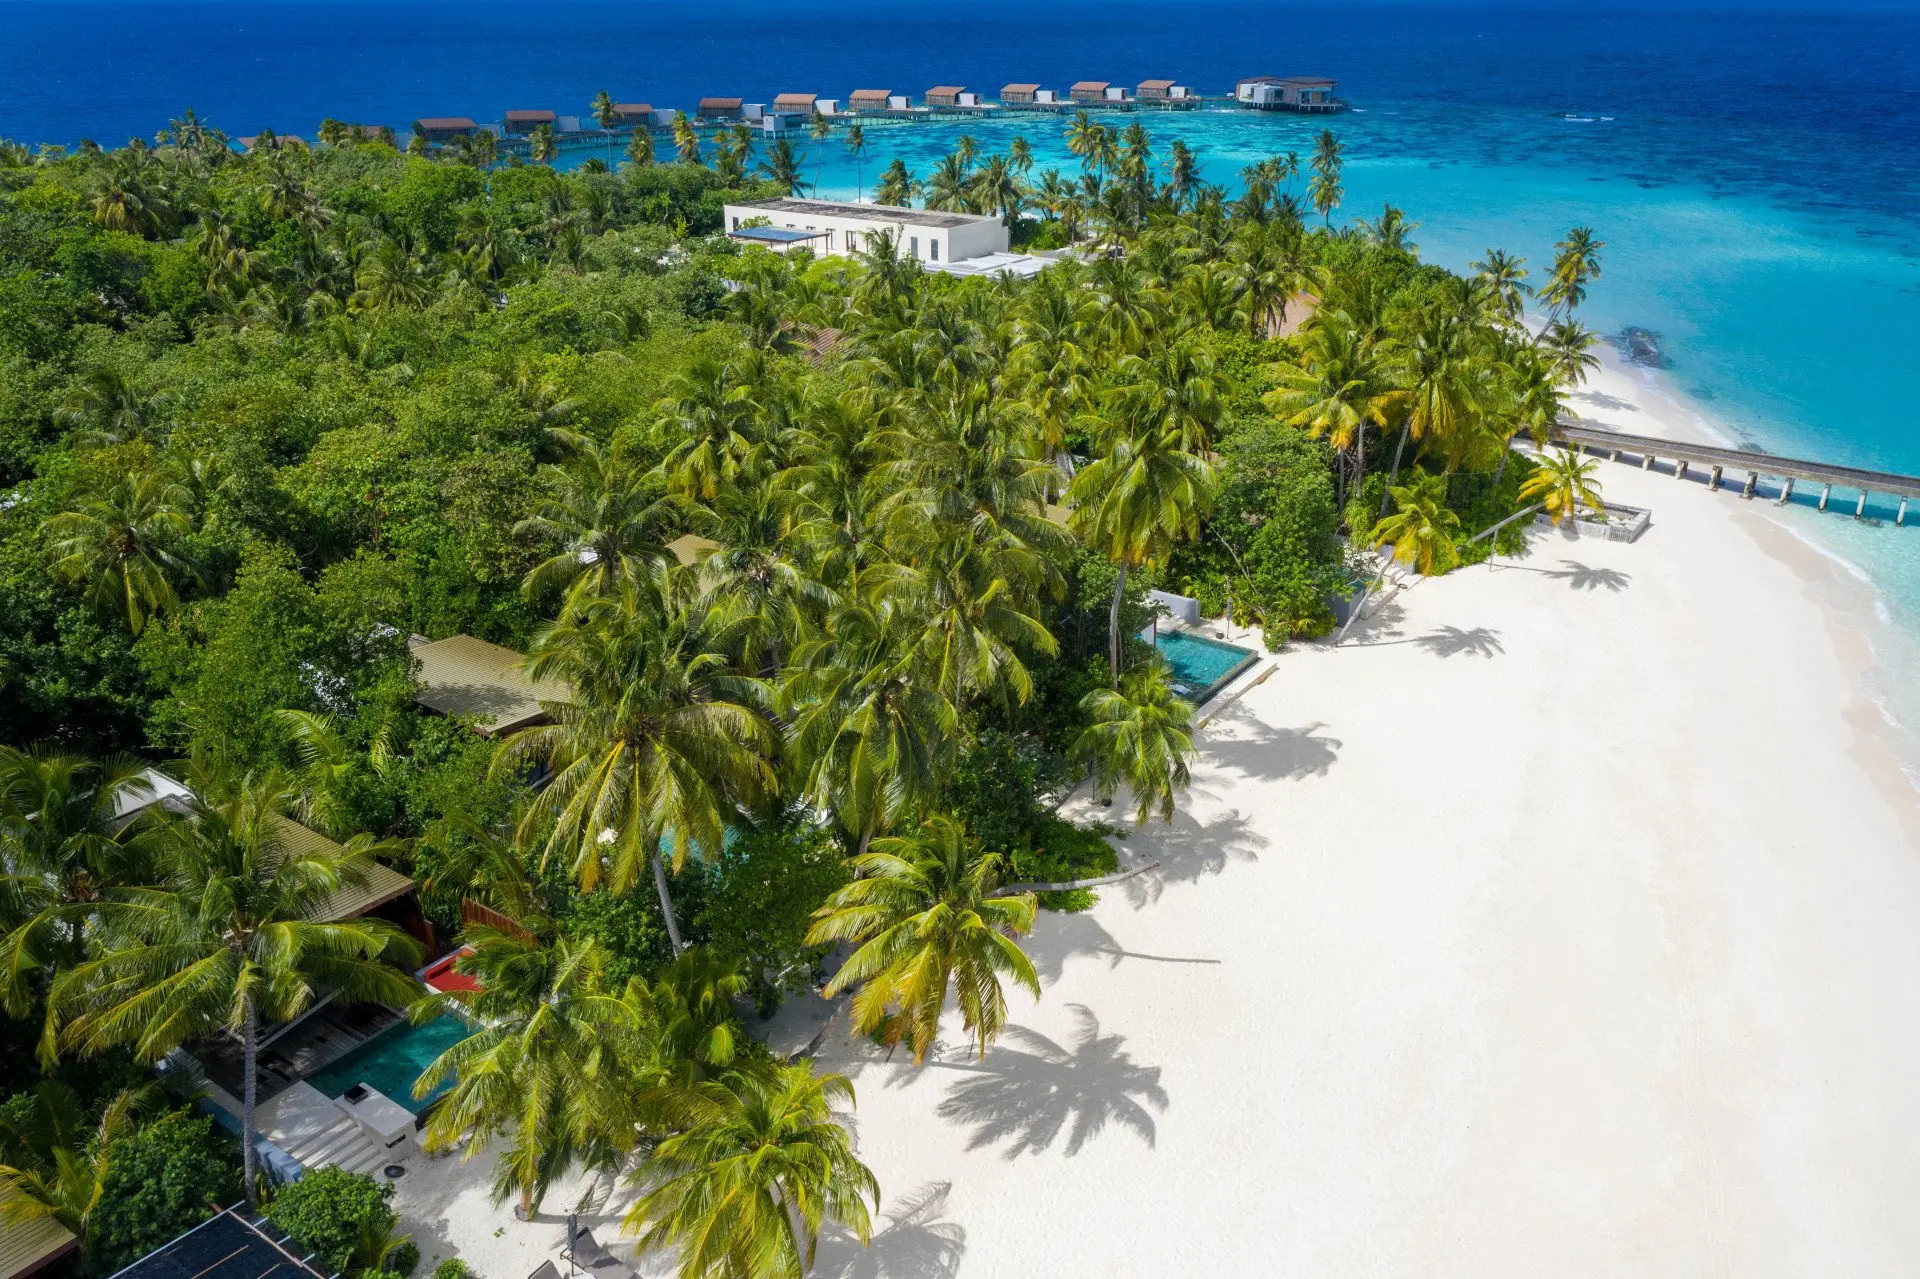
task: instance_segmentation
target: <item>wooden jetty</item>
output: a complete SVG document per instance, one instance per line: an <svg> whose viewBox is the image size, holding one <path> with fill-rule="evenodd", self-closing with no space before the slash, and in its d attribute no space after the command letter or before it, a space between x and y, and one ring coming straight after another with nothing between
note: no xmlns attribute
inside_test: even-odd
<svg viewBox="0 0 1920 1279"><path fill-rule="evenodd" d="M1672 461L1676 478L1686 479L1692 466L1709 468L1708 488L1719 490L1724 469L1747 472L1741 496L1751 500L1763 475L1781 481L1775 504L1783 504L1792 497L1796 481L1823 485L1817 508L1826 511L1835 485L1859 491L1854 516L1863 517L1870 492L1899 497L1895 525L1904 525L1909 500L1920 496L1920 477L1781 457L1757 451L1726 448L1621 433L1583 425L1559 424L1551 437L1564 445L1609 456L1614 462L1626 455L1638 457L1643 470L1651 470L1660 458Z"/></svg>

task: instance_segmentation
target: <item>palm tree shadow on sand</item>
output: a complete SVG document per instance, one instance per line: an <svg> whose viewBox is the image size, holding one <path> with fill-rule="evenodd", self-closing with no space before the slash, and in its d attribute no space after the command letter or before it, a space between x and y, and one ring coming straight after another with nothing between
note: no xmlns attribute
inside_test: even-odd
<svg viewBox="0 0 1920 1279"><path fill-rule="evenodd" d="M1263 780L1296 780L1327 775L1344 743L1321 732L1328 726L1320 721L1297 727L1282 727L1265 723L1252 713L1235 706L1209 728L1204 750L1210 758L1247 778Z"/></svg>
<svg viewBox="0 0 1920 1279"><path fill-rule="evenodd" d="M966 1247L966 1230L960 1223L944 1218L952 1183L935 1180L898 1199L884 1214L865 1249L853 1237L840 1230L823 1242L821 1262L814 1272L821 1279L947 1279L956 1274Z"/></svg>
<svg viewBox="0 0 1920 1279"><path fill-rule="evenodd" d="M1546 576L1566 581L1572 590L1590 592L1601 589L1618 594L1631 582L1631 576L1617 569L1589 566L1570 560L1562 559L1563 568L1559 570L1546 570Z"/></svg>
<svg viewBox="0 0 1920 1279"><path fill-rule="evenodd" d="M1101 1033L1098 1019L1085 1005L1071 1004L1076 1024L1068 1047L1024 1027L1010 1027L982 1062L929 1064L961 1074L935 1110L940 1118L972 1126L968 1149L1004 1144L1005 1159L1043 1152L1059 1144L1064 1155L1072 1156L1111 1127L1124 1128L1152 1147L1158 1134L1152 1112L1165 1112L1169 1102L1158 1068L1139 1065L1124 1048L1124 1036Z"/></svg>
<svg viewBox="0 0 1920 1279"><path fill-rule="evenodd" d="M1489 658L1502 654L1504 650L1497 630L1483 626L1464 629L1446 624L1412 642L1439 658L1463 655Z"/></svg>
<svg viewBox="0 0 1920 1279"><path fill-rule="evenodd" d="M1269 842L1253 830L1247 817L1232 809L1202 823L1187 810L1178 809L1171 823L1152 822L1145 830L1131 828L1136 844L1125 863L1131 865L1142 859L1159 862L1158 868L1099 891L1120 894L1134 910L1154 904L1170 884L1195 881L1222 873L1231 863L1258 861L1258 850Z"/></svg>

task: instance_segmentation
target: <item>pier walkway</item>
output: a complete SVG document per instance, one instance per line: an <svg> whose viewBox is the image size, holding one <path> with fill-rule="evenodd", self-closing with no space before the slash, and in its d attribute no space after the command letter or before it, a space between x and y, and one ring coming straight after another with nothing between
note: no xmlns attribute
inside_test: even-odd
<svg viewBox="0 0 1920 1279"><path fill-rule="evenodd" d="M1651 470L1658 459L1672 460L1677 478L1686 479L1692 466L1709 468L1708 488L1719 490L1724 469L1747 473L1741 496L1752 499L1762 476L1780 479L1777 504L1791 499L1796 481L1823 485L1818 507L1825 512L1835 484L1858 492L1855 517L1864 516L1869 493L1888 494L1900 498L1895 524L1904 525L1909 498L1920 497L1920 477L1786 458L1765 453L1634 435L1583 425L1560 424L1551 435L1555 442L1606 455L1618 462L1624 454L1640 458L1642 469Z"/></svg>

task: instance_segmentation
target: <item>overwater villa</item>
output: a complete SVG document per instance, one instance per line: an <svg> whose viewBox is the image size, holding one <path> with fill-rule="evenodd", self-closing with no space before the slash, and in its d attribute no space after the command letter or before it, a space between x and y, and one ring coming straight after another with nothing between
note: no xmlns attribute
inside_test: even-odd
<svg viewBox="0 0 1920 1279"><path fill-rule="evenodd" d="M613 112L616 119L616 127L636 128L650 126L655 109L649 103L618 103L613 105Z"/></svg>
<svg viewBox="0 0 1920 1279"><path fill-rule="evenodd" d="M963 86L937 86L928 90L924 97L924 103L929 108L969 108L981 106L981 101L979 93L969 91Z"/></svg>
<svg viewBox="0 0 1920 1279"><path fill-rule="evenodd" d="M1280 77L1262 75L1243 78L1235 83L1234 97L1239 104L1257 109L1318 113L1339 111L1341 105L1333 96L1337 81L1323 77Z"/></svg>
<svg viewBox="0 0 1920 1279"><path fill-rule="evenodd" d="M1013 106L1053 104L1057 99L1055 91L1043 89L1038 83L1016 83L1003 86L998 99L1002 105Z"/></svg>
<svg viewBox="0 0 1920 1279"><path fill-rule="evenodd" d="M1190 89L1186 86L1169 79L1151 79L1141 81L1135 94L1139 102L1182 102L1191 100L1192 96Z"/></svg>
<svg viewBox="0 0 1920 1279"><path fill-rule="evenodd" d="M428 117L415 120L412 127L414 133L433 143L442 143L450 141L455 137L471 135L479 128L476 122L469 117Z"/></svg>
<svg viewBox="0 0 1920 1279"><path fill-rule="evenodd" d="M888 89L856 89L848 97L848 109L854 113L880 111L889 109L892 92Z"/></svg>
<svg viewBox="0 0 1920 1279"><path fill-rule="evenodd" d="M697 118L704 121L735 121L743 118L743 99L737 96L733 97L714 96L700 98L696 110Z"/></svg>
<svg viewBox="0 0 1920 1279"><path fill-rule="evenodd" d="M558 118L554 111L541 109L515 109L506 111L503 118L504 132L509 135L524 135L532 133L539 125L555 126Z"/></svg>
<svg viewBox="0 0 1920 1279"><path fill-rule="evenodd" d="M811 115L817 110L818 96L812 93L798 92L782 92L774 98L772 108L775 112Z"/></svg>

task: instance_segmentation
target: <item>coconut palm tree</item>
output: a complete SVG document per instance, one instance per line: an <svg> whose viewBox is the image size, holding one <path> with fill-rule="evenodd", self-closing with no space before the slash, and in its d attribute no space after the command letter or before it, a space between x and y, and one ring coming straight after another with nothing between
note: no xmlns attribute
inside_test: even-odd
<svg viewBox="0 0 1920 1279"><path fill-rule="evenodd" d="M528 804L522 823L523 838L544 831L543 858L564 857L583 891L591 891L603 881L616 894L628 893L650 866L674 953L684 950L668 887L667 860L677 873L694 847L718 855L727 821L775 788L769 757L775 740L761 709L767 693L761 681L732 673L726 657L734 642L710 609L669 596L671 587L627 577L609 594L580 598L535 640L527 664L531 679L564 681L569 697L549 707L555 722L519 730L503 742L492 766L496 775L513 775L532 762L551 769L553 780Z"/></svg>
<svg viewBox="0 0 1920 1279"><path fill-rule="evenodd" d="M1262 397L1262 403L1285 424L1302 429L1315 438L1325 436L1338 455L1353 457L1352 478L1357 485L1365 474L1365 432L1369 425L1383 429L1400 394L1390 384L1387 368L1376 347L1343 312L1321 310L1303 336L1303 355L1299 362L1272 366L1268 371L1279 385ZM1342 468L1337 503L1343 505L1348 468Z"/></svg>
<svg viewBox="0 0 1920 1279"><path fill-rule="evenodd" d="M612 163L612 132L619 119L619 115L609 94L603 89L595 94L590 105L591 112L603 133L607 152L608 164Z"/></svg>
<svg viewBox="0 0 1920 1279"><path fill-rule="evenodd" d="M820 167L824 156L825 144L832 134L832 124L824 114L815 109L808 127L808 136L814 147L815 179L813 190L817 193L819 189Z"/></svg>
<svg viewBox="0 0 1920 1279"><path fill-rule="evenodd" d="M174 578L197 579L195 568L172 547L192 531L187 490L171 477L140 465L106 474L90 473L75 494L73 508L49 518L42 527L51 569L58 577L82 587L87 601L102 618L124 611L130 630L138 636L150 617L177 604Z"/></svg>
<svg viewBox="0 0 1920 1279"><path fill-rule="evenodd" d="M934 813L913 834L875 839L867 852L851 859L857 879L834 893L816 913L806 941L812 946L848 942L859 946L822 992L829 997L858 984L852 1004L853 1027L862 1034L883 1033L891 1042L911 1041L917 1066L933 1044L950 986L980 1057L1005 1026L1008 1009L1001 978L1009 978L1039 998L1038 976L1015 939L1031 929L1037 904L1032 893L995 896L1003 881L1004 858L981 848L955 817Z"/></svg>
<svg viewBox="0 0 1920 1279"><path fill-rule="evenodd" d="M1389 476L1389 492L1383 496L1380 513L1384 515L1407 443L1431 437L1447 443L1469 431L1481 397L1480 375L1484 368L1474 357L1471 332L1452 309L1432 304L1419 312L1410 335L1393 343L1390 356L1395 366L1393 375L1402 394L1404 417Z"/></svg>
<svg viewBox="0 0 1920 1279"><path fill-rule="evenodd" d="M473 951L456 962L458 971L474 980L479 989L432 995L416 1009L416 1020L459 1011L479 1029L446 1049L421 1074L412 1086L417 1099L448 1088L423 1131L429 1151L462 1148L468 1157L494 1149L493 1196L496 1205L517 1194L519 1217L530 1221L551 1184L579 1162L598 1162L633 1145L632 1098L652 1081L638 1071L638 1054L632 1047L643 1034L628 1005L605 989L606 954L594 940L562 934L549 945L475 926L467 932Z"/></svg>
<svg viewBox="0 0 1920 1279"><path fill-rule="evenodd" d="M636 1024L648 1028L653 1069L667 1087L690 1088L734 1068L744 1036L736 1008L750 984L738 961L721 958L703 946L692 946L679 955L651 980L631 979L621 997Z"/></svg>
<svg viewBox="0 0 1920 1279"><path fill-rule="evenodd" d="M1500 312L1508 324L1517 323L1524 311L1525 297L1531 295L1532 289L1525 282L1528 275L1524 259L1500 250L1488 248L1482 261L1470 263L1471 268L1477 273L1475 278L1494 295Z"/></svg>
<svg viewBox="0 0 1920 1279"><path fill-rule="evenodd" d="M655 163L655 148L652 133L647 123L643 122L635 127L625 150L625 156L627 161L638 167L646 167Z"/></svg>
<svg viewBox="0 0 1920 1279"><path fill-rule="evenodd" d="M812 1271L821 1228L831 1220L866 1244L871 1235L871 1211L880 1201L877 1180L857 1158L837 1107L853 1105L853 1085L839 1074L816 1075L806 1062L739 1072L694 1086L673 1099L676 1132L660 1141L632 1178L641 1195L625 1219L625 1230L638 1235L640 1250L675 1249L679 1279L731 1276L798 1279Z"/></svg>
<svg viewBox="0 0 1920 1279"><path fill-rule="evenodd" d="M1024 136L1016 135L1009 142L1008 157L1009 163L1015 173L1024 178L1032 169L1034 162L1031 144Z"/></svg>
<svg viewBox="0 0 1920 1279"><path fill-rule="evenodd" d="M154 883L135 892L115 892L100 907L102 939L97 957L79 963L57 977L48 1000L51 1041L87 1055L129 1044L140 1061L154 1063L193 1038L223 1034L240 1039L243 1059L242 1140L247 1193L255 1194L256 1059L262 1025L290 1020L322 1000L410 1005L421 989L407 970L420 960L420 946L393 924L369 917L325 919L325 902L342 888L364 885L374 845L362 836L343 846L293 839L286 815L296 801L297 789L287 774L269 771L233 779L200 779L196 795L180 814L150 808L143 818L158 870Z"/></svg>
<svg viewBox="0 0 1920 1279"><path fill-rule="evenodd" d="M1309 198L1314 210L1323 216L1324 223L1329 226L1331 213L1339 206L1344 194L1341 179L1343 164L1343 145L1329 128L1319 135L1311 162L1313 176L1309 184Z"/></svg>
<svg viewBox="0 0 1920 1279"><path fill-rule="evenodd" d="M660 433L671 445L657 469L666 480L669 492L687 500L712 501L724 485L733 483L741 473L758 465L761 453L755 420L755 387L740 365L703 357L669 383L669 394L661 403Z"/></svg>
<svg viewBox="0 0 1920 1279"><path fill-rule="evenodd" d="M1606 247L1590 227L1576 226L1555 246L1556 256L1547 284L1539 293L1557 318L1565 320L1585 300L1587 284L1601 276L1599 252Z"/></svg>
<svg viewBox="0 0 1920 1279"><path fill-rule="evenodd" d="M1187 448L1177 429L1128 417L1102 424L1103 452L1074 476L1069 492L1072 526L1089 548L1107 556L1118 568L1109 619L1109 668L1115 688L1122 668L1123 640L1119 623L1128 570L1165 559L1177 538L1193 536L1211 497L1212 469L1202 456Z"/></svg>
<svg viewBox="0 0 1920 1279"><path fill-rule="evenodd" d="M154 793L141 762L128 755L98 761L45 749L26 751L0 745L0 924L8 929L0 949L0 1005L14 1019L26 1017L32 1003L32 985L40 976L81 961L99 903L110 891L145 881L146 860L138 843L123 838L124 816L150 800Z"/></svg>
<svg viewBox="0 0 1920 1279"><path fill-rule="evenodd" d="M679 163L697 165L702 162L700 137L687 113L682 110L675 113L671 128L676 150L676 157Z"/></svg>
<svg viewBox="0 0 1920 1279"><path fill-rule="evenodd" d="M119 1092L95 1118L68 1083L45 1077L26 1097L26 1105L0 1115L0 1188L14 1193L0 1196L0 1228L11 1229L39 1220L53 1220L78 1238L87 1239L121 1140L136 1131L143 1116L164 1108L166 1097L156 1083Z"/></svg>
<svg viewBox="0 0 1920 1279"><path fill-rule="evenodd" d="M901 158L895 157L883 172L876 190L876 203L884 206L909 207L919 188L919 184ZM866 237L870 243L874 237Z"/></svg>
<svg viewBox="0 0 1920 1279"><path fill-rule="evenodd" d="M1360 219L1360 225L1363 231L1374 244L1385 251L1417 256L1418 247L1408 237L1421 224L1407 220L1405 212L1387 202L1379 219Z"/></svg>
<svg viewBox="0 0 1920 1279"><path fill-rule="evenodd" d="M605 594L626 578L645 577L666 561L665 536L677 518L674 504L663 495L658 477L628 456L574 432L549 428L548 435L566 451L562 462L540 467L545 493L532 515L513 525L514 536L531 538L552 548L554 553L527 573L522 587L530 599L539 599L553 589L583 584L586 590Z"/></svg>
<svg viewBox="0 0 1920 1279"><path fill-rule="evenodd" d="M1600 486L1594 478L1597 468L1596 462L1571 449L1561 448L1544 454L1538 463L1538 468L1522 485L1518 496L1523 501L1538 500L1554 524L1576 517L1582 507L1596 512L1604 509Z"/></svg>
<svg viewBox="0 0 1920 1279"><path fill-rule="evenodd" d="M529 155L534 164L551 164L557 156L557 142L552 124L544 122L535 126L529 136Z"/></svg>
<svg viewBox="0 0 1920 1279"><path fill-rule="evenodd" d="M1557 386L1576 387L1583 385L1589 372L1600 366L1599 358L1591 351L1598 341L1597 335L1578 322L1568 320L1551 322L1538 338L1538 346L1548 357Z"/></svg>
<svg viewBox="0 0 1920 1279"><path fill-rule="evenodd" d="M768 149L767 159L761 166L762 172L772 181L791 192L801 187L800 160L790 139L782 137L775 140Z"/></svg>
<svg viewBox="0 0 1920 1279"><path fill-rule="evenodd" d="M1090 768L1100 800L1109 802L1123 783L1136 802L1136 822L1143 825L1156 808L1163 822L1172 820L1176 793L1189 783L1189 762L1195 753L1191 735L1192 703L1174 694L1170 670L1157 654L1123 676L1117 689L1091 691L1080 704L1089 721L1072 748L1073 757Z"/></svg>
<svg viewBox="0 0 1920 1279"><path fill-rule="evenodd" d="M83 447L95 448L142 440L164 439L165 427L161 403L146 396L118 369L98 366L84 374L55 412L55 421L75 429L74 442Z"/></svg>
<svg viewBox="0 0 1920 1279"><path fill-rule="evenodd" d="M967 167L958 153L949 153L940 159L925 185L925 201L927 209L954 212L969 212L974 202Z"/></svg>
<svg viewBox="0 0 1920 1279"><path fill-rule="evenodd" d="M1445 568L1453 561L1454 553L1451 531L1459 526L1459 517L1445 506L1447 483L1444 476L1419 473L1409 485L1390 487L1390 495L1396 507L1396 513L1380 521L1371 534L1371 545L1393 544L1395 560L1414 567L1423 575L1431 575L1437 567Z"/></svg>
<svg viewBox="0 0 1920 1279"><path fill-rule="evenodd" d="M856 201L862 200L864 191L863 176L864 155L868 148L863 126L858 124L849 126L845 139L845 148L856 164Z"/></svg>

